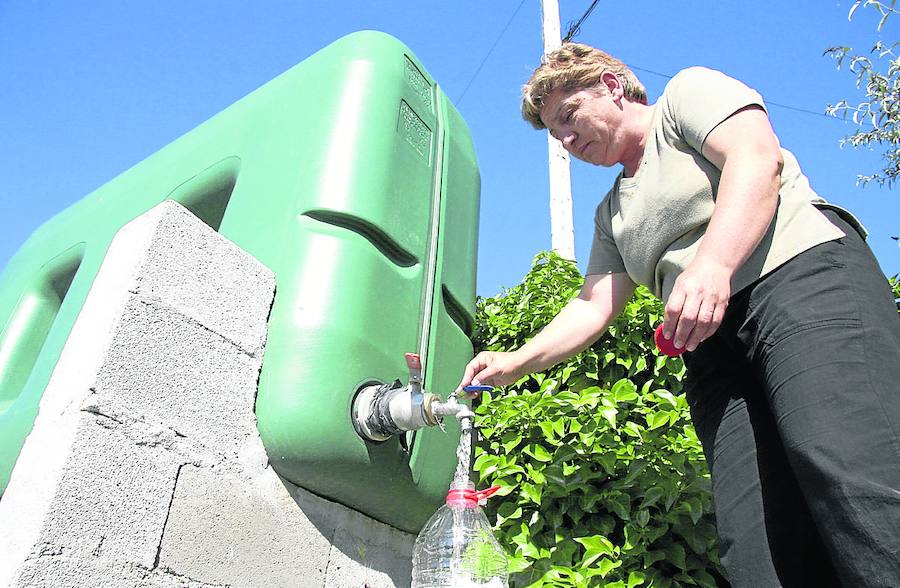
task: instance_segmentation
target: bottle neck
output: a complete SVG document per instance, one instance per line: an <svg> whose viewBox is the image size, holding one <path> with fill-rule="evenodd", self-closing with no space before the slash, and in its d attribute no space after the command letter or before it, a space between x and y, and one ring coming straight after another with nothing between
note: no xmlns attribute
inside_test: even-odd
<svg viewBox="0 0 900 588"><path fill-rule="evenodd" d="M450 506L454 506L466 508L476 508L478 505L478 496L475 490L469 489L453 489L448 492L446 499L446 504Z"/></svg>

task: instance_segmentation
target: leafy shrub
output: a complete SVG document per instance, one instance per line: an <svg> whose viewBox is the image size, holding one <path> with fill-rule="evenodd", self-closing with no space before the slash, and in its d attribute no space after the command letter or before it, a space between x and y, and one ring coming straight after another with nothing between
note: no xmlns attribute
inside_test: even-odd
<svg viewBox="0 0 900 588"><path fill-rule="evenodd" d="M476 411L481 437L476 446L474 468L481 484L501 485L500 497L488 501L488 515L496 521L495 530L510 559L513 585L634 587L713 586L722 581L717 555L708 471L681 392L685 369L681 359L659 356L652 341L652 330L662 317L662 305L641 288L602 338L576 357L546 371L522 378L499 395L485 394ZM475 340L478 350L508 351L520 346L544 326L578 292L583 281L575 265L553 253L540 253L523 283L492 298L479 299Z"/></svg>
<svg viewBox="0 0 900 588"><path fill-rule="evenodd" d="M889 277L889 281L898 311L900 314L900 274Z"/></svg>

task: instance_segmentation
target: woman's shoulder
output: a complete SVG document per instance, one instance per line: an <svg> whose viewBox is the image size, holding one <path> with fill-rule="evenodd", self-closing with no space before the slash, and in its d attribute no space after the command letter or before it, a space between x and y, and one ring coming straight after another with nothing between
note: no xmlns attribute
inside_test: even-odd
<svg viewBox="0 0 900 588"><path fill-rule="evenodd" d="M670 93L684 87L693 87L710 83L714 83L718 80L729 79L729 76L718 70L703 66L695 65L681 70L674 75L666 85L664 93Z"/></svg>

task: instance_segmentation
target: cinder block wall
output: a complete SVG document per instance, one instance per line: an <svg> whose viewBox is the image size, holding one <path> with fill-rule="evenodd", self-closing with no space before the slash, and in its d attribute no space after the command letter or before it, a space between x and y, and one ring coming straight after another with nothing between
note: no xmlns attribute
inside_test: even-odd
<svg viewBox="0 0 900 588"><path fill-rule="evenodd" d="M165 202L119 230L42 398L40 412L0 503L0 586L94 587L245 586L376 587L409 585L413 537L309 493L279 478L270 467L256 429L253 409L266 332L266 322L274 293L274 278L269 270L173 202Z"/></svg>

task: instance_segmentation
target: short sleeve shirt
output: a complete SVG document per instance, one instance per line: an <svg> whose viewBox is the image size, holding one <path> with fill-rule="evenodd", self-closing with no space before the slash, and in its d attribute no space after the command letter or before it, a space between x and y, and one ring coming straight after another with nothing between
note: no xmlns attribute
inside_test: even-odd
<svg viewBox="0 0 900 588"><path fill-rule="evenodd" d="M743 83L717 71L701 67L693 67L682 71L672 78L654 107L641 164L633 177L619 176L596 210L594 238L586 274L627 273L634 283L645 285L659 298L667 299L677 277L694 258L714 210L721 170L701 155L703 145L710 132L738 110L751 105L765 106L761 96ZM844 236L813 204L825 202L811 188L796 159L789 151L782 149L784 159L778 205L775 216L760 244L732 279L732 289L735 293L800 253L815 245Z"/></svg>

